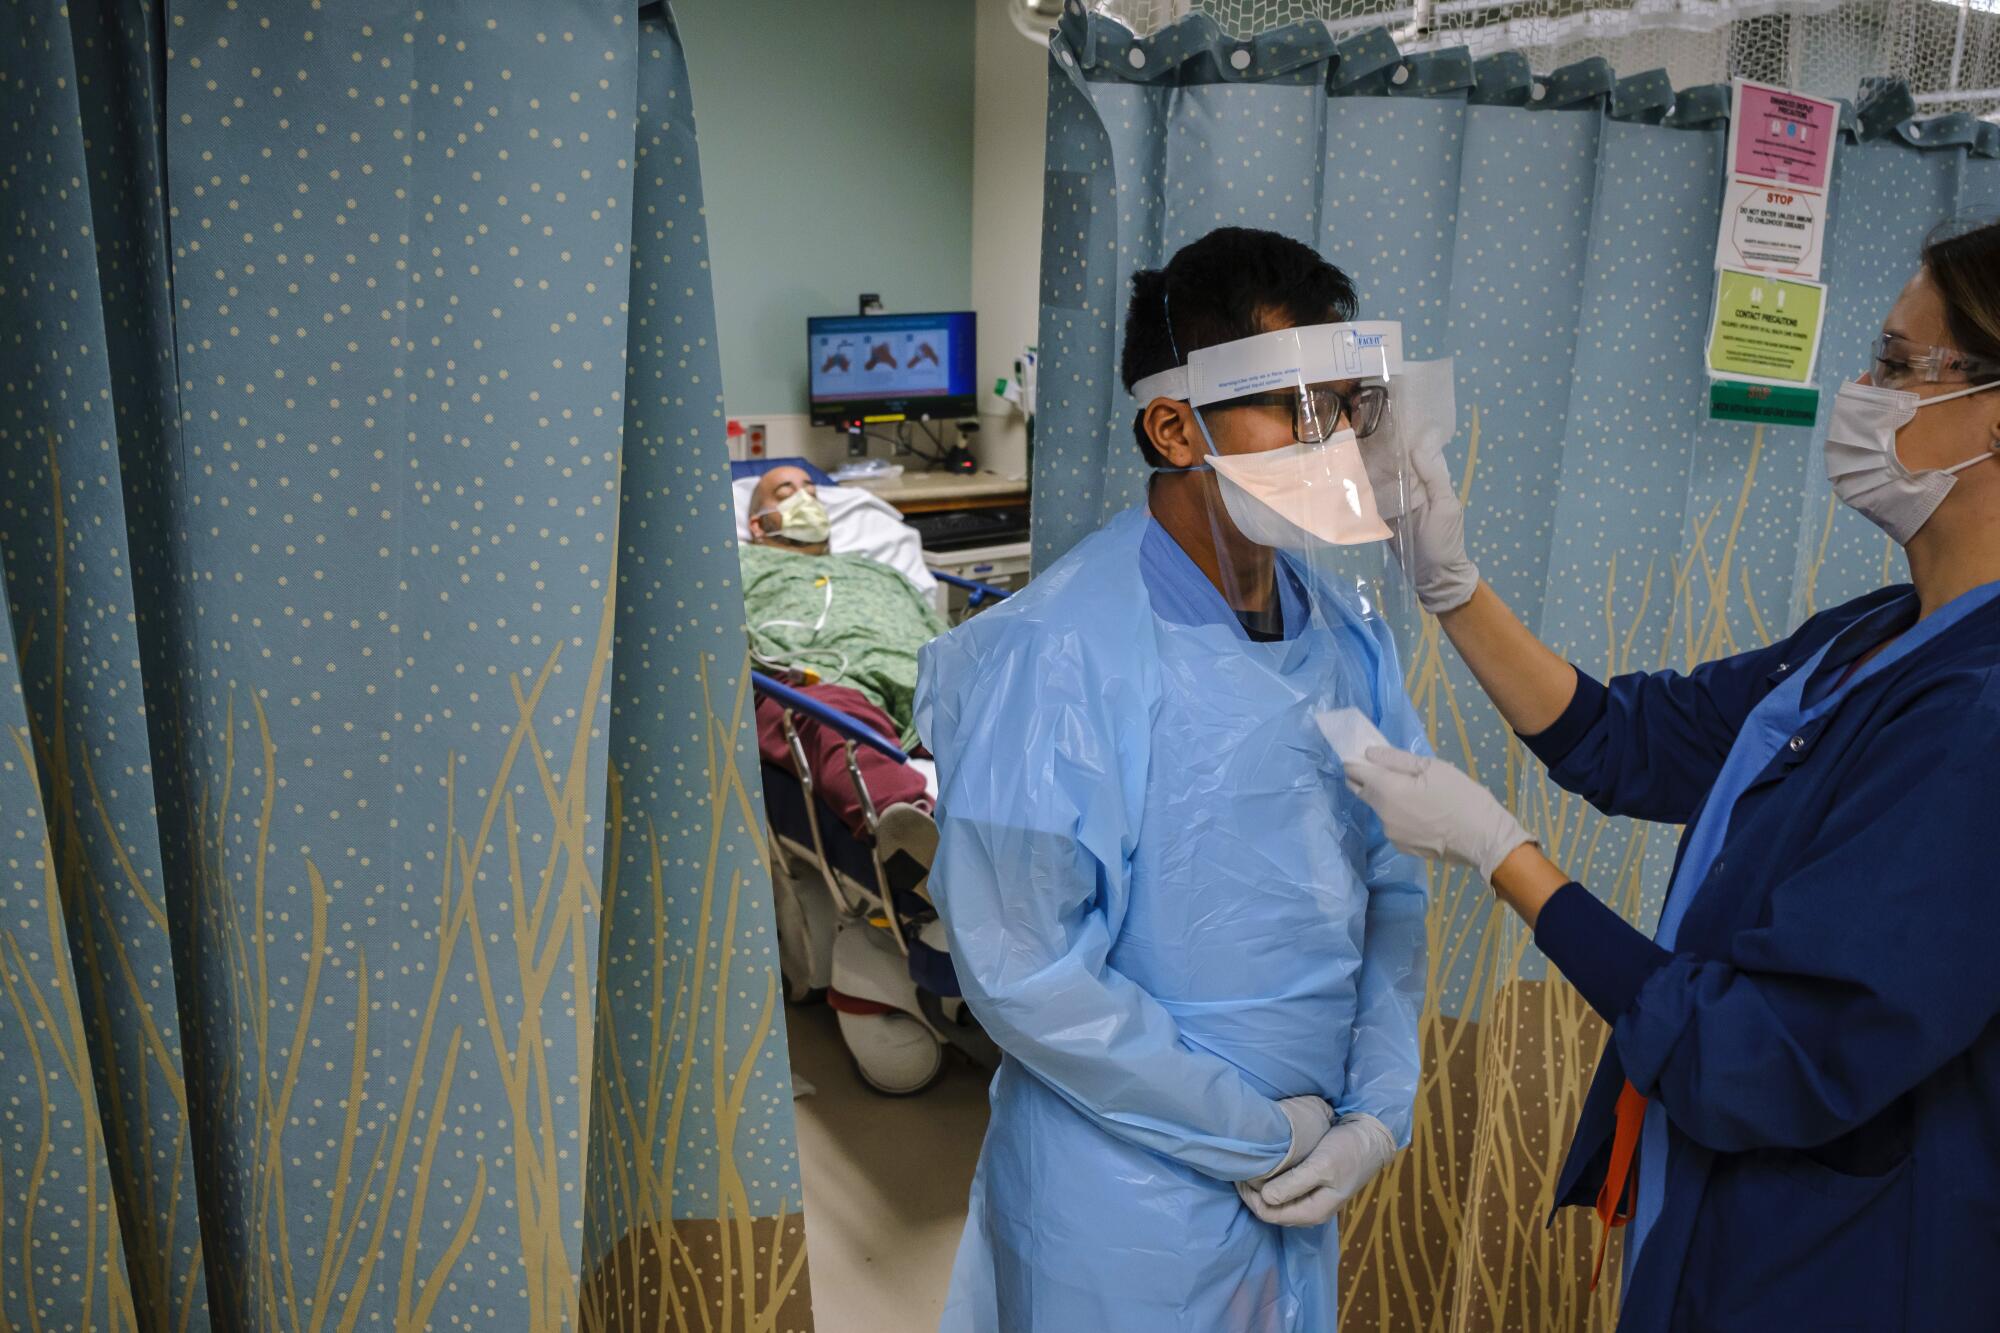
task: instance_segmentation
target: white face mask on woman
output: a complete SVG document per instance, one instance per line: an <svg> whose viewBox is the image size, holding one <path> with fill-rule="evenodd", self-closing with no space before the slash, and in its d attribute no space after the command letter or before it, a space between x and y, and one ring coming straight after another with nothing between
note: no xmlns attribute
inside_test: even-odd
<svg viewBox="0 0 2000 1333"><path fill-rule="evenodd" d="M1999 380L1927 398L1912 392L1850 382L1838 389L1823 449L1827 477L1840 500L1876 524L1894 541L1905 546L1942 503L1962 471L1994 455L1991 449L1948 468L1911 471L1896 454L1895 434L1913 419L1919 409L2000 387Z"/></svg>

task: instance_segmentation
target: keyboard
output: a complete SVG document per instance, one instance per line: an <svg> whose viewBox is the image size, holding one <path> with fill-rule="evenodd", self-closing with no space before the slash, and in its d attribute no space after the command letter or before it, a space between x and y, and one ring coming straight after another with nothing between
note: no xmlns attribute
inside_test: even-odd
<svg viewBox="0 0 2000 1333"><path fill-rule="evenodd" d="M919 533L923 547L928 551L946 552L1026 540L1030 530L1028 506L1022 505L923 513L907 516L906 522Z"/></svg>

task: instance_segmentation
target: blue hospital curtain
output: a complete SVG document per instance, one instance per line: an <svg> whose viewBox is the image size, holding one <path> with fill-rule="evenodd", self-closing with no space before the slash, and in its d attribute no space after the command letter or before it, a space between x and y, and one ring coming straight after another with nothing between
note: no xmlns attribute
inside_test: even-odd
<svg viewBox="0 0 2000 1333"><path fill-rule="evenodd" d="M789 1087L752 752L699 168L686 67L667 6L162 5L153 0L21 0L0 23L0 584L0 1328L49 1330L810 1328Z"/></svg>
<svg viewBox="0 0 2000 1333"><path fill-rule="evenodd" d="M1727 88L1673 89L1660 71L1622 76L1598 60L1536 78L1516 53L1474 61L1461 49L1404 57L1382 31L1338 37L1312 22L1237 41L1198 15L1143 39L1072 4L1051 46L1034 531L1038 568L1142 495L1144 468L1129 431L1135 406L1117 382L1120 327L1130 276L1219 224L1272 228L1310 243L1356 278L1364 317L1401 319L1413 357L1455 357L1460 428L1449 461L1468 504L1469 544L1486 577L1549 644L1597 674L1688 665L1771 641L1814 611L1901 576L1901 558L1875 529L1834 502L1819 465L1819 432L1707 421L1703 352L1719 216ZM1596 1221L1572 1210L1545 1229L1558 1168L1606 1029L1534 951L1529 935L1463 872L1435 866L1416 1143L1345 1217L1342 1330L1610 1330L1617 1306L1616 1258L1600 1291L1588 1290ZM1829 386L1864 369L1865 347L1935 223L2000 207L2000 128L1959 116L1916 122L1901 87L1863 89L1844 120L1824 278L1832 285L1820 377ZM1670 870L1675 830L1603 818L1545 782L1428 619L1412 615L1396 625L1409 687L1439 752L1506 796L1559 862L1637 922L1653 920Z"/></svg>

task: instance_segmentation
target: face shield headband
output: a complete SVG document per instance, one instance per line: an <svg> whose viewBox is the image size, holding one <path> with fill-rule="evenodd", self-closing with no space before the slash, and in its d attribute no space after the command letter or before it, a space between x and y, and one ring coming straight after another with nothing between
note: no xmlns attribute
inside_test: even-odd
<svg viewBox="0 0 2000 1333"><path fill-rule="evenodd" d="M1133 384L1132 395L1142 405L1158 397L1184 401L1197 409L1245 396L1318 384L1367 379L1389 380L1403 371L1401 323L1388 321L1327 324L1275 330L1192 352L1185 364L1146 377Z"/></svg>

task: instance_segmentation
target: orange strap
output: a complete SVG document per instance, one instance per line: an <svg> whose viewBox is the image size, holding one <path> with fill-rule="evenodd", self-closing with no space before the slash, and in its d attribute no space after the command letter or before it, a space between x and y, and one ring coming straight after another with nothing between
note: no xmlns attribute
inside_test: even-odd
<svg viewBox="0 0 2000 1333"><path fill-rule="evenodd" d="M1632 1169L1648 1102L1627 1080L1620 1094L1615 1111L1616 1126L1607 1173L1596 1200L1595 1210L1602 1227L1591 1287L1595 1291L1601 1273L1612 1229L1625 1226L1631 1219L1636 1186Z"/></svg>

